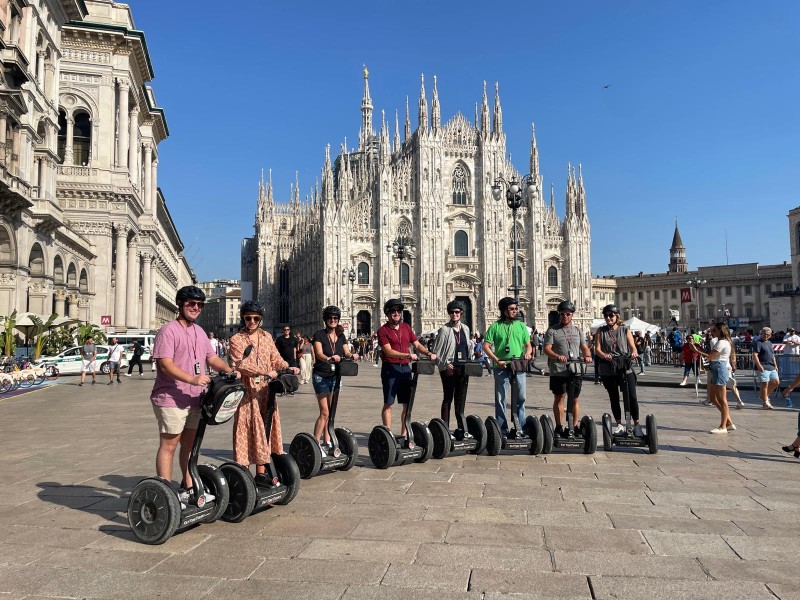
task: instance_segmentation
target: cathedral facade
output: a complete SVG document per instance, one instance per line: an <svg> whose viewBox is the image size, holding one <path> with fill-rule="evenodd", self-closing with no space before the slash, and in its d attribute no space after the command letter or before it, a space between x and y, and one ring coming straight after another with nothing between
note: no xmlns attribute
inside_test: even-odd
<svg viewBox="0 0 800 600"><path fill-rule="evenodd" d="M456 298L468 305L466 320L474 331L483 333L498 316L497 303L501 297L514 295L514 249L516 245L520 305L528 325L543 332L557 304L567 298L577 306L575 324L586 330L592 317L589 222L582 173L568 167L564 219L557 217L552 185L549 202L545 202L536 139L532 130L528 169L534 193L525 192L515 223L504 198L495 201L491 190L497 179L520 181L521 174L508 158L500 98L497 85L491 115L485 86L472 122L459 112L443 124L435 76L429 103L423 78L420 89L416 130L412 131L407 99L403 131L396 112L393 136L382 111L380 124L373 125L373 107L366 68L357 149L348 149L346 139L335 159L327 146L320 180L302 202L297 179L287 202L275 201L271 177L260 180L254 237L243 240L242 253L242 296L258 299L274 324L288 323L307 332L321 326L321 307L332 304L341 307L345 328L360 333L374 332L383 321L382 307L387 298L402 298L406 308L405 318L419 334L435 330L447 319L446 304Z"/></svg>

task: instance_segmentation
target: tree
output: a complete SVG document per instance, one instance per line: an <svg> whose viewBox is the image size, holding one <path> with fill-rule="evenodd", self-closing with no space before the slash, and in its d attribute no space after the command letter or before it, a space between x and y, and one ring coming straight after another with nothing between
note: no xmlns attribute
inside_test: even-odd
<svg viewBox="0 0 800 600"><path fill-rule="evenodd" d="M48 335L43 336L42 352L47 356L52 356L57 354L65 349L74 345L73 334L67 326L62 326L52 330Z"/></svg>
<svg viewBox="0 0 800 600"><path fill-rule="evenodd" d="M75 328L72 328L71 331L77 338L78 345L82 345L85 344L87 338L92 337L95 343L102 344L106 342L106 334L96 325L87 322Z"/></svg>
<svg viewBox="0 0 800 600"><path fill-rule="evenodd" d="M16 323L17 310L14 310L10 316L4 317L0 317L3 322L4 332L3 330L4 344L4 355L7 357L11 356L16 350L16 344L14 334L14 330Z"/></svg>
<svg viewBox="0 0 800 600"><path fill-rule="evenodd" d="M31 334L31 342L34 346L34 361L38 360L41 355L43 343L46 336L44 334L52 324L58 316L57 313L52 313L46 322L43 322L39 316L35 315L31 315L30 318L34 324L34 328Z"/></svg>

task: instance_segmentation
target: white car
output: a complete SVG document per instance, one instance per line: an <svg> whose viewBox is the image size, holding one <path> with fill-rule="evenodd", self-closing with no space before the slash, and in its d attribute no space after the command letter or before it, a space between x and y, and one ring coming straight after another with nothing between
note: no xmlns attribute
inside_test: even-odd
<svg viewBox="0 0 800 600"><path fill-rule="evenodd" d="M37 365L44 364L54 364L58 369L60 375L73 374L77 374L81 373L82 363L82 358L81 354L82 346L77 346L68 349L54 356L42 356L36 363ZM96 368L101 372L107 374L110 368L108 362L109 346L105 345L97 345L97 356L95 360ZM120 369L127 368L128 363L123 354L120 365Z"/></svg>

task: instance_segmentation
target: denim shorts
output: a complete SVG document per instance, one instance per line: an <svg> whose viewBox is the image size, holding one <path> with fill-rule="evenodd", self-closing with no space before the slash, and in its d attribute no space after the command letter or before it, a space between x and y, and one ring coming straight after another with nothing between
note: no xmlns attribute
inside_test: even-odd
<svg viewBox="0 0 800 600"><path fill-rule="evenodd" d="M726 364L717 361L713 361L708 364L709 378L708 383L719 386L725 386L729 378L729 371Z"/></svg>
<svg viewBox="0 0 800 600"><path fill-rule="evenodd" d="M312 384L316 394L326 394L335 391L336 381L336 376L329 376L323 377L316 373L312 373Z"/></svg>
<svg viewBox="0 0 800 600"><path fill-rule="evenodd" d="M779 381L779 375L776 369L769 370L765 370L758 372L757 370L756 374L759 382L762 383L767 383L771 380Z"/></svg>

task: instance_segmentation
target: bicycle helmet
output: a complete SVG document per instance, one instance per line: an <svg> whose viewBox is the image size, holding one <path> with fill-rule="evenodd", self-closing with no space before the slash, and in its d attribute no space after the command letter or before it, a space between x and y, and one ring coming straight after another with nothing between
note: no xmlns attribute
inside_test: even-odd
<svg viewBox="0 0 800 600"><path fill-rule="evenodd" d="M515 298L509 297L505 297L499 300L498 306L501 313L502 314L509 306L514 305L518 305L518 300Z"/></svg>
<svg viewBox="0 0 800 600"><path fill-rule="evenodd" d="M246 313L257 313L263 317L265 313L264 308L257 302L252 300L248 300L241 304L240 309L240 316L242 316Z"/></svg>
<svg viewBox="0 0 800 600"><path fill-rule="evenodd" d="M322 317L324 321L328 316L333 316L341 318L341 311L338 306L330 305L324 308L322 312Z"/></svg>
<svg viewBox="0 0 800 600"><path fill-rule="evenodd" d="M404 306L402 302L398 299L391 299L385 302L383 309L384 314L389 314L390 309L397 307L404 311Z"/></svg>
<svg viewBox="0 0 800 600"><path fill-rule="evenodd" d="M576 310L575 306L570 300L565 300L558 304L557 309L558 312L567 311L574 313Z"/></svg>
<svg viewBox="0 0 800 600"><path fill-rule="evenodd" d="M202 290L195 286L184 286L177 291L176 298L176 304L180 307L186 300L198 300L204 302L206 301L206 295Z"/></svg>
<svg viewBox="0 0 800 600"><path fill-rule="evenodd" d="M467 312L466 311L466 305L461 301L457 300L453 300L447 304L447 312L449 313L454 310L459 310L463 313Z"/></svg>
<svg viewBox="0 0 800 600"><path fill-rule="evenodd" d="M618 317L620 314L620 309L614 304L610 304L603 307L602 312L603 316L607 315L608 314L616 314Z"/></svg>

